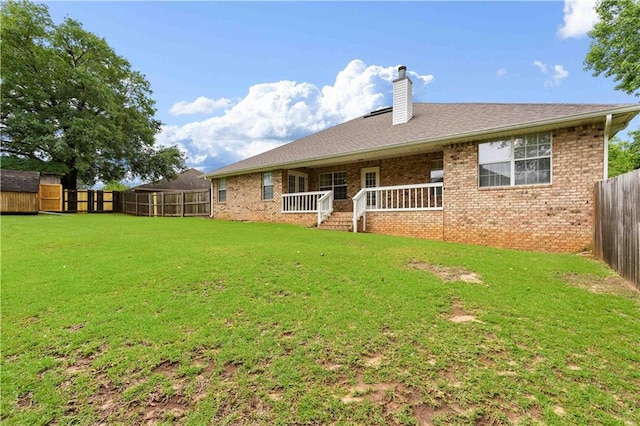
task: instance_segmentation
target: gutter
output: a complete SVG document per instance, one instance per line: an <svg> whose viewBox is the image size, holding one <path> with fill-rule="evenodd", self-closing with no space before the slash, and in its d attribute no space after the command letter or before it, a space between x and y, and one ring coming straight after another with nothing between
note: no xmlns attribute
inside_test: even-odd
<svg viewBox="0 0 640 426"><path fill-rule="evenodd" d="M383 153L387 150L391 150L396 148L411 147L418 145L437 143L435 142L448 143L460 139L475 138L479 136L495 133L507 133L516 130L528 129L534 127L551 126L563 123L593 119L601 117L605 114L608 118L615 114L621 114L635 112L640 112L640 105L632 105L615 109L595 111L577 115L567 116L494 128L490 128L447 136L408 142L403 142L376 148L369 148L342 153L338 155L326 155L281 163L277 163L266 165L256 166L244 169L239 169L227 172L217 173L215 171L199 176L204 179L233 176L268 170L277 168L298 167L310 162L320 161L328 159L335 159L353 155L373 153ZM606 136L608 140L608 132Z"/></svg>
<svg viewBox="0 0 640 426"><path fill-rule="evenodd" d="M604 136L604 156L603 175L603 179L606 180L608 179L608 165L609 153L608 151L609 135L612 119L612 114L607 114L605 123Z"/></svg>

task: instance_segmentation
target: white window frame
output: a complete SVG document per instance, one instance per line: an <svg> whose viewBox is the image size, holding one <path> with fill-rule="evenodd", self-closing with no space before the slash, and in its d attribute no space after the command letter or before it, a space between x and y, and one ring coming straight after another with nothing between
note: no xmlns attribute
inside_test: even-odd
<svg viewBox="0 0 640 426"><path fill-rule="evenodd" d="M217 187L217 202L220 203L226 203L227 197L227 179L225 178L218 178ZM221 200L221 194L224 193L224 200Z"/></svg>
<svg viewBox="0 0 640 426"><path fill-rule="evenodd" d="M380 186L380 169L379 165L374 167L364 168L361 169L361 189L367 188L367 183L366 180L367 174L371 173L375 173L375 182L373 187L368 187L369 188L375 188ZM380 199L377 196L376 192L367 192L366 197L367 208L379 208Z"/></svg>
<svg viewBox="0 0 640 426"><path fill-rule="evenodd" d="M444 163L443 158L438 158L440 159L434 159L430 160L429 177L429 182L431 183L435 183L444 182ZM442 171L443 176L441 181L434 181L432 177L432 172L434 171Z"/></svg>
<svg viewBox="0 0 640 426"><path fill-rule="evenodd" d="M346 200L349 198L348 193L348 176L346 170L339 170L337 171L320 173L318 177L318 183L320 191L326 190L330 190L334 191L334 200ZM345 173L345 185L334 185L335 178L335 174L340 173ZM345 198L335 198L335 187L342 187L345 186ZM331 186L320 186L322 179L322 175L328 175L331 174Z"/></svg>
<svg viewBox="0 0 640 426"><path fill-rule="evenodd" d="M263 172L261 176L261 197L263 201L270 201L274 200L274 180L275 176L273 172ZM269 198L265 197L265 188L268 188L266 187L271 187L271 198ZM270 175L271 180L271 184L267 185L265 183L265 178Z"/></svg>
<svg viewBox="0 0 640 426"><path fill-rule="evenodd" d="M553 182L553 136L551 132L537 132L535 133L531 133L504 138L498 138L477 143L477 175L478 173L477 182L478 188L509 188L514 187L537 186L551 185ZM515 167L515 162L520 161L544 159L549 157L549 182L533 183L516 184ZM543 156L515 158L515 152L514 143L516 139L520 139L528 136L544 134L542 133L549 133L550 152L548 156ZM510 185L491 185L481 186L480 177L480 166L482 165L500 163L505 163L509 161L510 171ZM488 143L503 141L508 141L510 142L510 157L508 160L480 163L480 145Z"/></svg>
<svg viewBox="0 0 640 426"><path fill-rule="evenodd" d="M308 192L308 174L303 172L288 170L288 182L287 180L288 187L288 193L301 192ZM290 177L295 177L296 180L296 184L292 191L290 184ZM304 188L299 188L299 181L300 177L304 179ZM296 189L298 191L294 191Z"/></svg>

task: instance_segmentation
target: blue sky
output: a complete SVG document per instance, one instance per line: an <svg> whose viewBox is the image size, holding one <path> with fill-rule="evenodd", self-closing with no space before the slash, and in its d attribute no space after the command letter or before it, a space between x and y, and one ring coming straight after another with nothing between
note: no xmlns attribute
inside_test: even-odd
<svg viewBox="0 0 640 426"><path fill-rule="evenodd" d="M187 164L206 172L376 109L391 104L391 83L398 65L406 65L414 82L414 100L420 102L513 102L638 103L638 98L614 90L614 81L583 71L583 61L591 42L585 34L594 21L593 0L527 2L51 2L47 3L55 23L67 16L81 21L86 29L102 37L150 81L163 130L156 138L159 144L180 146L187 153ZM628 128L638 128L638 118Z"/></svg>

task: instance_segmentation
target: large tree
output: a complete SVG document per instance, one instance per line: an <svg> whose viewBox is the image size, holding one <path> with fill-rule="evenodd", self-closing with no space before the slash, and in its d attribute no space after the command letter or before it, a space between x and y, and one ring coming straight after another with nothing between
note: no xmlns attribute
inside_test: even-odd
<svg viewBox="0 0 640 426"><path fill-rule="evenodd" d="M592 40L589 51L585 60L585 66L587 70L592 70L595 77L603 74L607 77L613 77L617 84L615 88L636 96L640 96L640 0L602 0L597 4L596 9L599 19L589 33Z"/></svg>
<svg viewBox="0 0 640 426"><path fill-rule="evenodd" d="M58 25L54 24L45 5L23 2L8 1L1 4L0 50L1 60L1 151L4 158L42 162L64 167L63 184L66 189L76 189L78 181L91 185L100 179L105 182L136 176L145 179L173 178L184 166L184 156L177 147L156 147L154 138L160 127L160 122L154 118L156 112L149 83L142 74L132 69L128 61L115 53L105 40L85 30L78 21L68 18Z"/></svg>
<svg viewBox="0 0 640 426"><path fill-rule="evenodd" d="M603 74L607 77L613 77L617 84L615 88L628 94L640 97L640 0L601 0L597 5L596 9L599 19L589 34L592 40L589 51L584 62L586 70L591 70L596 77ZM622 154L628 154L634 168L640 168L640 130L629 132L632 139L628 144L618 145Z"/></svg>
<svg viewBox="0 0 640 426"><path fill-rule="evenodd" d="M629 142L622 141L616 137L609 140L608 177L612 177L623 174L640 167L640 152L635 152Z"/></svg>

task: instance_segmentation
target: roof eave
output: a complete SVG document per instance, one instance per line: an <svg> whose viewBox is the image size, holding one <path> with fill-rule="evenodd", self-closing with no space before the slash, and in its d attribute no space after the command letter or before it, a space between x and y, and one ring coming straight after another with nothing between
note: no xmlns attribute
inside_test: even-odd
<svg viewBox="0 0 640 426"><path fill-rule="evenodd" d="M278 169L302 167L331 159L338 159L354 156L361 156L367 154L379 154L405 147L410 148L417 145L446 144L461 142L471 139L478 139L489 137L494 135L511 133L516 130L530 130L563 124L568 127L577 122L582 122L606 116L610 114L618 116L628 114L629 118L624 125L613 132L614 134L626 127L631 119L640 112L640 104L607 109L585 113L505 126L485 129L433 138L404 142L386 146L352 151L338 155L328 155L299 160L252 167L224 172L211 172L198 176L203 179L221 178Z"/></svg>

